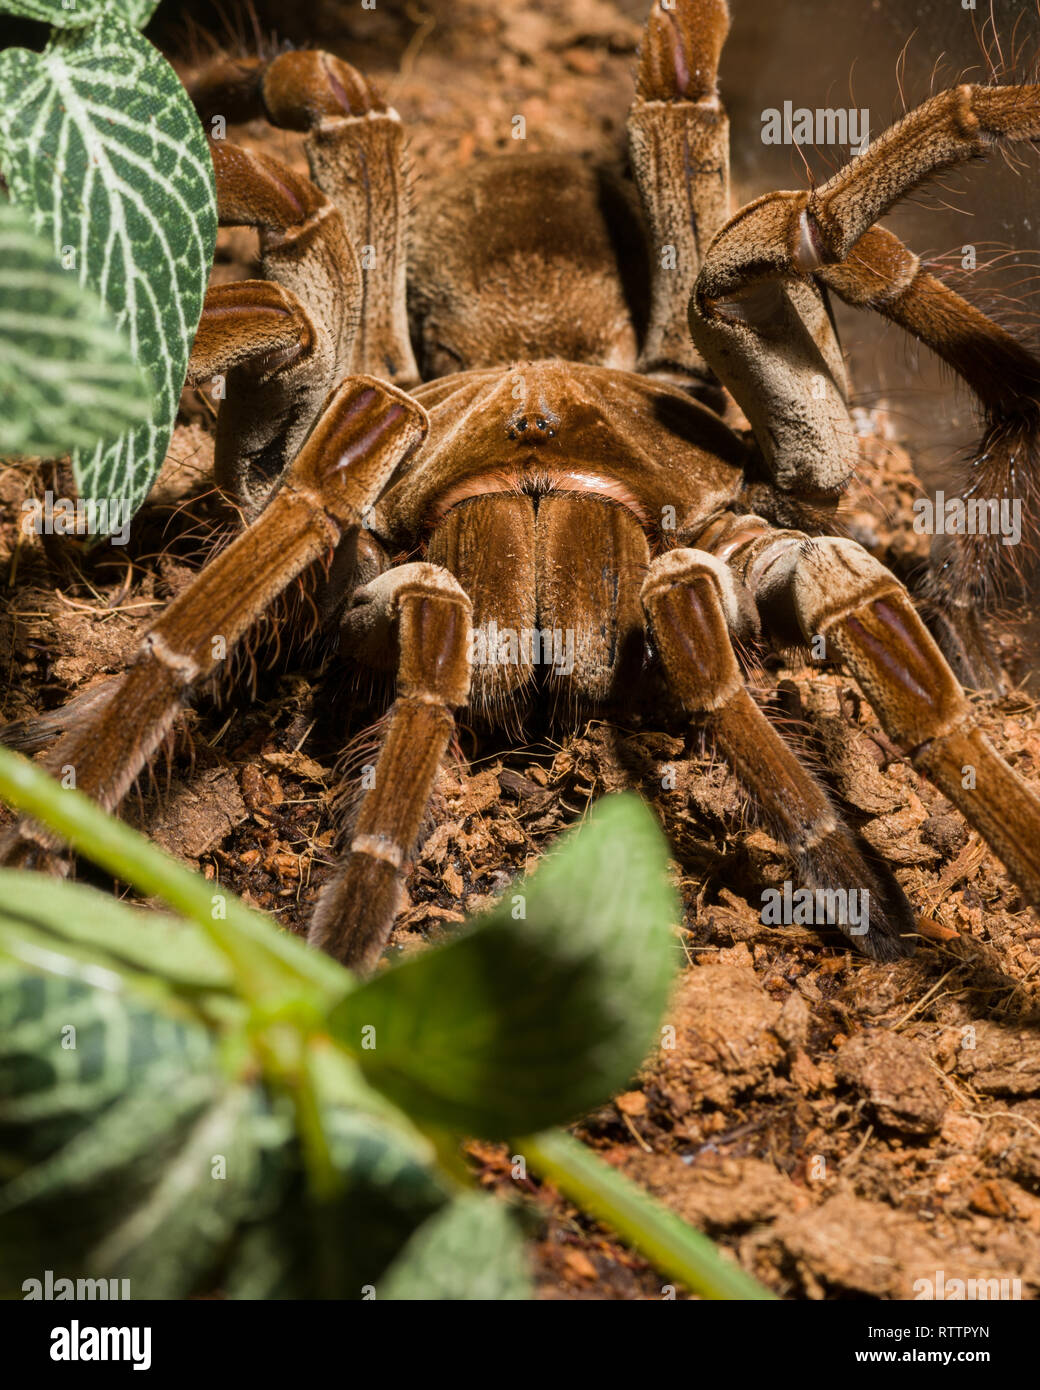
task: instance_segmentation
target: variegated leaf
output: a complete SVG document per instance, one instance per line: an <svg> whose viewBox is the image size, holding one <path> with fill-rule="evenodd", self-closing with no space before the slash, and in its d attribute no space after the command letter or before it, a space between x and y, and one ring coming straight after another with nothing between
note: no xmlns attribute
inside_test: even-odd
<svg viewBox="0 0 1040 1390"><path fill-rule="evenodd" d="M172 1297L188 1292L263 1193L264 1096L258 1087L237 1085L224 1075L212 1034L199 1024L178 1022L141 1005L126 995L64 979L30 974L0 962L0 1175L0 1219L6 1236L0 1244L0 1290L8 1297L27 1279L52 1269L73 1277L129 1278L131 1297ZM226 1177L213 1180L213 1155L226 1157ZM275 1147L284 1148L291 1131L282 1123Z"/></svg>
<svg viewBox="0 0 1040 1390"><path fill-rule="evenodd" d="M113 12L132 24L142 27L149 21L158 6L159 0L0 0L0 12L45 22L60 28L80 27L93 22L105 11Z"/></svg>
<svg viewBox="0 0 1040 1390"><path fill-rule="evenodd" d="M132 1299L182 1297L205 1285L220 1257L228 1261L223 1284L230 1297L357 1297L362 1286L379 1278L414 1233L445 1202L445 1188L419 1145L381 1114L331 1106L322 1114L334 1165L345 1181L316 1220L293 1127L292 1106L256 1078L230 1075L219 1032L146 1005L140 991L70 978L56 941L47 973L35 974L0 958L0 1296L14 1297L25 1281L51 1269L71 1278L128 1280Z"/></svg>
<svg viewBox="0 0 1040 1390"><path fill-rule="evenodd" d="M116 327L114 315L93 291L80 285L73 273L63 270L48 241L33 229L28 213L14 205L0 202L0 419L3 423L0 451L14 455L61 455L75 448L92 448L99 440L112 439L149 418L151 393L123 332Z"/></svg>
<svg viewBox="0 0 1040 1390"><path fill-rule="evenodd" d="M518 1221L504 1202L483 1194L464 1193L446 1205L419 1228L376 1287L378 1297L389 1300L412 1301L474 1301L493 1302L533 1298L524 1243Z"/></svg>
<svg viewBox="0 0 1040 1390"><path fill-rule="evenodd" d="M125 500L137 509L164 460L206 287L216 232L215 189L205 134L176 75L163 57L126 22L107 13L87 28L57 31L43 54L13 48L0 53L0 163L14 199L32 210L58 255L73 261L81 284L94 288L114 312L151 384L151 420L109 445L75 455L77 482L83 498Z"/></svg>

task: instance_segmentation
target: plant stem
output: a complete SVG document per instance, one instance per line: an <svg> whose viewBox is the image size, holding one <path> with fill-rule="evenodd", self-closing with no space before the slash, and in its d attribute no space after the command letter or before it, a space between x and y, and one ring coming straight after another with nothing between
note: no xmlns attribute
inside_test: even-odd
<svg viewBox="0 0 1040 1390"><path fill-rule="evenodd" d="M533 1171L553 1182L577 1206L607 1224L660 1271L705 1298L717 1300L770 1300L776 1296L720 1253L713 1243L562 1130L550 1130L515 1141L515 1152L524 1155Z"/></svg>

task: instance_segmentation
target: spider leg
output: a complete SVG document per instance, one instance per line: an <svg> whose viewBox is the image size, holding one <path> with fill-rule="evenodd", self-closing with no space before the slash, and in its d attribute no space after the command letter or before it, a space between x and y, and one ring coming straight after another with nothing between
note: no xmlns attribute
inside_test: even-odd
<svg viewBox="0 0 1040 1390"><path fill-rule="evenodd" d="M1020 342L940 280L922 268L919 259L888 230L875 226L859 237L846 261L819 269L818 277L851 306L872 308L924 342L945 360L973 390L982 407L984 430L963 483L965 497L980 499L982 522L957 532L951 545L940 535L933 550L932 596L956 612L958 633L973 633L974 666L983 650L975 621L980 601L1020 591L1036 559L1040 516L1040 362ZM1022 497L1027 501L1018 544L1007 543L991 513Z"/></svg>
<svg viewBox="0 0 1040 1390"><path fill-rule="evenodd" d="M339 387L275 497L258 520L210 562L144 634L132 666L111 683L106 698L91 702L40 760L46 770L75 780L73 784L107 809L115 809L165 735L194 686L213 674L277 595L305 569L360 526L364 511L379 494L397 465L424 438L428 422L422 409L400 390L369 378L352 378ZM41 846L46 852L54 842L44 833L23 822L0 839L0 862L31 862Z"/></svg>
<svg viewBox="0 0 1040 1390"><path fill-rule="evenodd" d="M852 302L875 308L923 340L949 362L979 396L986 423L966 490L970 496L1010 500L1025 492L1035 512L1028 525L1035 552L1040 525L1035 496L1040 465L1040 363L1000 328L927 273L894 236L872 227L897 201L936 172L984 154L1000 139L1040 140L1040 86L961 86L934 96L888 130L836 175L813 191L771 193L740 210L721 231L706 255L690 305L690 328L696 344L747 412L767 463L781 488L839 488L850 474L856 447L824 371L808 343L785 350L779 341L786 302L794 295L820 300L823 285ZM968 539L941 570L935 589L968 602L1000 591L1019 576L1024 561L990 534Z"/></svg>
<svg viewBox="0 0 1040 1390"><path fill-rule="evenodd" d="M891 959L911 952L914 923L908 905L894 884L885 884L868 864L822 786L796 756L756 704L744 684L730 634L747 626L746 595L724 562L703 551L683 548L668 552L652 561L642 592L645 611L667 678L686 710L708 728L723 756L749 791L774 834L789 848L805 886L828 893L838 890L869 892L869 909L860 928L839 913L835 922L863 952L877 959Z"/></svg>
<svg viewBox="0 0 1040 1390"><path fill-rule="evenodd" d="M637 94L628 116L627 129L633 169L650 230L652 263L651 307L647 333L638 364L640 373L688 383L691 377L703 384L714 384L712 374L691 343L687 323L687 306L705 252L729 211L729 124L717 93L717 65L730 24L726 0L655 0L646 25L637 82Z"/></svg>
<svg viewBox="0 0 1040 1390"><path fill-rule="evenodd" d="M739 307L727 303L732 297L746 294L752 284L772 278L802 275L846 262L859 238L902 197L940 170L987 153L997 139L1040 139L1040 86L993 87L962 85L931 98L894 125L829 180L812 191L772 192L742 208L723 228L706 259L697 288L698 306L707 318L733 311L739 319Z"/></svg>
<svg viewBox="0 0 1040 1390"><path fill-rule="evenodd" d="M344 645L350 653L378 666L391 658L396 666L397 692L370 787L365 791L346 856L319 899L309 932L308 940L354 969L372 969L382 954L397 912L407 859L418 836L441 762L455 730L454 709L467 703L470 685L471 602L454 577L437 565L417 561L389 570L357 592L344 619Z"/></svg>
<svg viewBox="0 0 1040 1390"><path fill-rule="evenodd" d="M243 280L209 287L192 348L187 377L192 384L205 382L218 374L241 369L250 370L269 390L272 380L289 372L301 359L312 352L319 334L309 313L292 292L270 280Z"/></svg>
<svg viewBox="0 0 1040 1390"><path fill-rule="evenodd" d="M974 709L898 580L854 540L834 538L811 539L798 532L773 530L759 518L745 516L703 541L729 562L755 596L765 623L787 640L795 627L803 643L820 636L835 650L871 702L886 733L907 754L914 767L931 780L991 846L1032 904L1040 909L1040 797L1002 758L979 729Z"/></svg>
<svg viewBox="0 0 1040 1390"><path fill-rule="evenodd" d="M306 50L284 53L266 66L231 64L221 59L189 89L203 113L224 109L234 120L262 114L278 126L307 133L304 143L313 180L337 206L360 257L362 272L359 329L350 360L340 370L375 375L407 387L420 380L409 337L406 303L406 245L409 207L404 128L397 113L383 102L362 74L345 62L326 52Z"/></svg>
<svg viewBox="0 0 1040 1390"><path fill-rule="evenodd" d="M331 384L321 334L307 310L291 292L270 280L245 280L209 288L193 345L187 373L187 384L198 385L224 378L216 429L214 475L218 486L235 500L249 517L259 514L267 494L284 473L289 460L304 438Z"/></svg>
<svg viewBox="0 0 1040 1390"><path fill-rule="evenodd" d="M216 433L215 468L217 483L240 501L252 518L299 451L330 389L344 375L360 310L361 282L359 265L337 209L319 189L278 161L221 140L210 144L216 176L219 215L222 225L247 225L259 228L262 279L214 287L209 291L192 354L188 378L197 381L224 373L227 377Z"/></svg>

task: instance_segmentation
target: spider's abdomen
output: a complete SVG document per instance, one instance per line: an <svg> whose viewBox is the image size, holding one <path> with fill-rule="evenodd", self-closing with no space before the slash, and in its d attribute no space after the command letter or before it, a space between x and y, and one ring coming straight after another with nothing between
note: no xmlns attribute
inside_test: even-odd
<svg viewBox="0 0 1040 1390"><path fill-rule="evenodd" d="M619 180L572 157L538 155L499 157L446 177L425 194L417 213L410 258L409 305L425 378L528 359L554 358L633 369L645 323L649 286L647 242L634 192Z"/></svg>

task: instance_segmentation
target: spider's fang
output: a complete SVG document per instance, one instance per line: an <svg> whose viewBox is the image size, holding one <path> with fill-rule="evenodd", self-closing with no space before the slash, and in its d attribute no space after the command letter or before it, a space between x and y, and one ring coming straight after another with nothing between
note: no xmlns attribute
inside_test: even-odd
<svg viewBox="0 0 1040 1390"><path fill-rule="evenodd" d="M819 224L806 207L797 218L797 236L791 254L792 263L797 270L803 273L809 273L824 264L822 233Z"/></svg>

